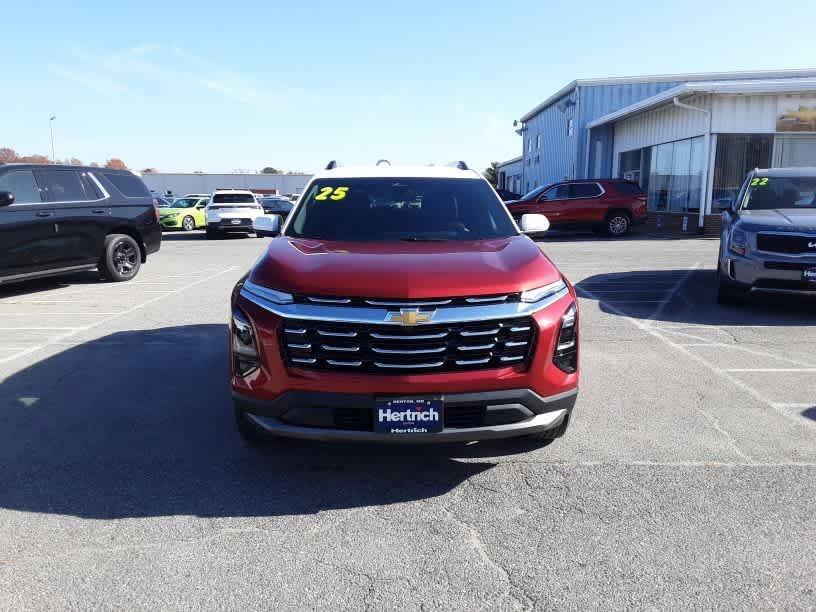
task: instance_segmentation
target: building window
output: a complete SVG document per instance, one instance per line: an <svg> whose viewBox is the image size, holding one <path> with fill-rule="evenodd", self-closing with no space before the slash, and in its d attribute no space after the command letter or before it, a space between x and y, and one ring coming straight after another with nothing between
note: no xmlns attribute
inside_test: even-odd
<svg viewBox="0 0 816 612"><path fill-rule="evenodd" d="M657 145L652 148L648 195L649 210L681 213L682 212L699 211L702 189L702 179L704 164L704 147L703 136L689 139Z"/></svg>
<svg viewBox="0 0 816 612"><path fill-rule="evenodd" d="M536 137L536 149L540 150L541 146L541 136L539 133Z"/></svg>
<svg viewBox="0 0 816 612"><path fill-rule="evenodd" d="M532 139L530 136L528 139L528 153L532 152Z"/></svg>
<svg viewBox="0 0 816 612"><path fill-rule="evenodd" d="M712 210L728 205L735 198L741 187L747 172L754 168L768 168L771 164L771 154L773 146L773 136L769 134L719 134L717 141L717 148L715 158L712 198Z"/></svg>
<svg viewBox="0 0 816 612"><path fill-rule="evenodd" d="M570 118L567 122L567 136L571 138L574 134L574 120Z"/></svg>

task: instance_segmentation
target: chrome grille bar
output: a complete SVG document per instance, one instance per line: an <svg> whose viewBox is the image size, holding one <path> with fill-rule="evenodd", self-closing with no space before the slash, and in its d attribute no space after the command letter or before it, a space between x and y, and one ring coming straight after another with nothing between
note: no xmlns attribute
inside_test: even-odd
<svg viewBox="0 0 816 612"><path fill-rule="evenodd" d="M315 303L324 304L347 304L351 303L351 298L334 298L312 297L307 297L306 299L311 302Z"/></svg>
<svg viewBox="0 0 816 612"><path fill-rule="evenodd" d="M349 352L359 352L360 349L359 346L351 346L347 347L345 346L341 346L323 345L320 347L324 350L328 351Z"/></svg>
<svg viewBox="0 0 816 612"><path fill-rule="evenodd" d="M465 299L466 302L471 303L492 303L503 302L507 300L509 296L503 295L504 296L482 297L470 297Z"/></svg>
<svg viewBox="0 0 816 612"><path fill-rule="evenodd" d="M353 338L357 336L357 332L341 332L318 329L317 332L319 335L329 337Z"/></svg>
<svg viewBox="0 0 816 612"><path fill-rule="evenodd" d="M472 351L489 350L493 348L496 343L489 343L491 344L475 345L471 345L457 346L458 350L463 351Z"/></svg>
<svg viewBox="0 0 816 612"><path fill-rule="evenodd" d="M448 331L431 334L418 334L404 335L386 334L374 332L369 333L370 337L379 340L420 340L441 339L448 336Z"/></svg>
<svg viewBox="0 0 816 612"><path fill-rule="evenodd" d="M359 367L362 365L362 361L348 361L330 360L326 360L327 364L335 366L348 367Z"/></svg>
<svg viewBox="0 0 816 612"><path fill-rule="evenodd" d="M397 363L391 364L387 363L373 362L376 367L388 369L410 369L433 368L444 366L444 361L437 361L439 362L423 363Z"/></svg>
<svg viewBox="0 0 816 612"><path fill-rule="evenodd" d="M421 349L386 349L374 346L370 347L373 352L380 354L406 355L435 354L447 351L447 347L445 346Z"/></svg>
<svg viewBox="0 0 816 612"><path fill-rule="evenodd" d="M499 332L501 328L493 328L488 330L472 331L463 330L459 332L461 336L466 337L482 336L493 335Z"/></svg>
<svg viewBox="0 0 816 612"><path fill-rule="evenodd" d="M450 304L453 300L452 299L432 300L419 300L415 301L411 300L405 301L367 299L364 300L366 304L374 306L401 307L433 306L437 306Z"/></svg>

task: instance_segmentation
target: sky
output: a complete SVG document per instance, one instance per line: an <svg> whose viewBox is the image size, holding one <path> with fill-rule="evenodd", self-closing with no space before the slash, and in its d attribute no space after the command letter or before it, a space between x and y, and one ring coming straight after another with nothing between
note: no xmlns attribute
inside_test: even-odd
<svg viewBox="0 0 816 612"><path fill-rule="evenodd" d="M461 159L477 169L521 154L521 142L511 123L573 79L629 75L816 67L812 49L812 0L761 2L720 0L584 2L447 0L296 2L152 2L10 2L3 8L3 101L0 110L0 147L9 146L21 154L50 154L49 117L57 115L53 122L56 157L102 162L111 157L122 158L134 171L150 167L169 172L257 170L269 165L284 171L316 171L333 158L345 164L368 164L385 157L395 163L439 163Z"/></svg>

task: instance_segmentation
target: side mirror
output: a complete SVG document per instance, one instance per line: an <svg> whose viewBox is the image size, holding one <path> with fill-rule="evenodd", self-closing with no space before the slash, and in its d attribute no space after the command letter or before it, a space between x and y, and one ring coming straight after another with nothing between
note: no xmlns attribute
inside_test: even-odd
<svg viewBox="0 0 816 612"><path fill-rule="evenodd" d="M550 227L550 223L545 215L537 214L524 214L521 218L520 226L523 233L528 234L542 233L548 231Z"/></svg>
<svg viewBox="0 0 816 612"><path fill-rule="evenodd" d="M253 223L253 229L256 235L260 237L273 237L280 234L281 220L280 216L276 215L263 215L256 218Z"/></svg>
<svg viewBox="0 0 816 612"><path fill-rule="evenodd" d="M13 192L4 191L0 191L0 206L8 206L14 203L15 198Z"/></svg>

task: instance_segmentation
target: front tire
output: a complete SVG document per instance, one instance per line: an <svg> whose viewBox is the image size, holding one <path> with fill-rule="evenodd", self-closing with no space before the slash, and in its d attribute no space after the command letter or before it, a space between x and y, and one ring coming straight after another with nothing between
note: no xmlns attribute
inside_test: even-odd
<svg viewBox="0 0 816 612"><path fill-rule="evenodd" d="M721 273L718 267L717 274L717 303L721 305L733 305L738 304L743 296L736 290L732 287L722 278Z"/></svg>
<svg viewBox="0 0 816 612"><path fill-rule="evenodd" d="M613 212L606 218L606 230L607 234L613 237L621 237L627 234L631 227L631 221L627 213L621 212Z"/></svg>
<svg viewBox="0 0 816 612"><path fill-rule="evenodd" d="M141 252L138 244L131 236L124 234L110 234L105 240L103 255L99 265L99 271L103 278L112 282L120 282L129 281L137 275L141 264Z"/></svg>
<svg viewBox="0 0 816 612"><path fill-rule="evenodd" d="M567 430L569 425L570 416L567 414L561 424L554 428L531 434L524 436L525 439L538 444L542 447L549 445L558 438L563 437Z"/></svg>
<svg viewBox="0 0 816 612"><path fill-rule="evenodd" d="M182 221L181 226L183 230L188 232L195 230L195 220L190 216L185 216Z"/></svg>

